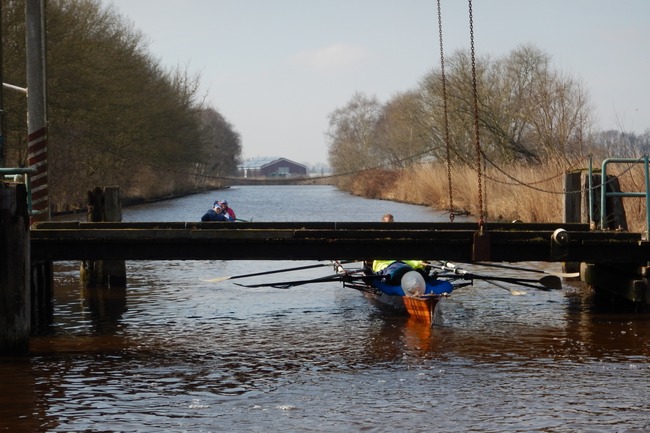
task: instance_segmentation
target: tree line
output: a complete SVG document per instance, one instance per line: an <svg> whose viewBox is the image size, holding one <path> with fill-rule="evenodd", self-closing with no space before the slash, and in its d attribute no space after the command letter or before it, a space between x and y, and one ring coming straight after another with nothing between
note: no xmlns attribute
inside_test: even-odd
<svg viewBox="0 0 650 433"><path fill-rule="evenodd" d="M241 138L233 126L215 109L207 106L198 90L200 77L181 67L165 68L149 54L146 38L111 7L103 7L99 0L47 0L46 16L48 154L50 199L54 212L84 203L87 191L97 186L119 185L126 200L135 200L182 194L198 190L223 186L236 171L241 158ZM3 0L2 19L4 82L25 88L25 0ZM5 125L5 166L22 167L27 165L26 97L22 94L5 90L3 113Z"/></svg>
<svg viewBox="0 0 650 433"><path fill-rule="evenodd" d="M376 97L355 93L346 105L329 114L329 163L336 174L354 173L372 168L400 169L414 162L445 162L448 158L452 164L472 165L476 160L476 124L478 126L481 157L503 166L515 163L527 165L536 164L550 159L572 161L591 154L597 157L609 154L619 157L637 157L650 149L650 129L641 135L612 131L594 131L593 109L588 94L581 82L552 68L550 56L532 45L523 45L501 58L493 59L487 56L475 60L475 69L468 51L460 49L445 59L444 68L433 70L422 79L415 89L398 94L382 105ZM345 186L346 178L341 177L341 186Z"/></svg>

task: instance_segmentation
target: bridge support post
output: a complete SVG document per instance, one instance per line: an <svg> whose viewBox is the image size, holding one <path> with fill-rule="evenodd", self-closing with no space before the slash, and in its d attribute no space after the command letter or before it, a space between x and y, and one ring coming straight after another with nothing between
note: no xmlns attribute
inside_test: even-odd
<svg viewBox="0 0 650 433"><path fill-rule="evenodd" d="M83 287L88 288L100 286L107 287L126 287L126 269L124 260L87 260L81 263L81 282ZM122 218L122 214L119 187L113 186L108 187L97 187L92 191L87 192L89 201L87 218L89 222L121 222Z"/></svg>
<svg viewBox="0 0 650 433"><path fill-rule="evenodd" d="M590 224L591 228L596 230L601 208L600 195L601 173L592 173L592 190L589 189L589 170L578 170L565 174L565 189L566 193L564 207L564 222ZM601 230L627 229L626 217L621 197L611 197L605 204L607 212L607 227L600 227ZM609 175L607 181L607 192L620 192L620 187L617 177Z"/></svg>
<svg viewBox="0 0 650 433"><path fill-rule="evenodd" d="M621 197L609 197L604 204L600 201L602 172L592 173L592 181L589 183L589 170L580 170L566 174L565 187L566 194L564 212L564 222L571 223L589 223L591 230L620 230L627 231L628 227L624 208ZM572 262L563 264L564 272L574 272L579 271L583 281L593 288L594 294L601 300L606 300L611 305L620 300L625 300L642 309L650 307L650 287L648 281L648 270L647 263L614 264L605 262L593 263L583 263ZM607 175L606 192L621 192L619 182L616 176ZM606 212L605 227L599 227L601 210L604 205Z"/></svg>
<svg viewBox="0 0 650 433"><path fill-rule="evenodd" d="M589 224L592 230L596 230L598 217L602 205L598 199L600 195L601 173L592 173L591 184L589 180L589 170L583 169L567 173L565 177L564 188L566 192L564 206L564 223L576 223ZM608 211L608 226L599 228L603 230L622 228L627 230L626 218L621 197L613 197L605 205ZM564 262L563 266L564 272L579 272L581 268L580 263L574 262ZM613 176L608 176L607 191L620 191L618 179Z"/></svg>
<svg viewBox="0 0 650 433"><path fill-rule="evenodd" d="M27 209L27 200L25 184L11 184L4 182L0 182L0 355L26 355L29 350L29 339L31 331L30 311L29 259L30 261L29 217Z"/></svg>
<svg viewBox="0 0 650 433"><path fill-rule="evenodd" d="M31 260L30 284L31 290L31 327L34 332L44 332L49 325L53 322L53 275L52 262L47 260Z"/></svg>
<svg viewBox="0 0 650 433"><path fill-rule="evenodd" d="M592 219L595 214L589 210L592 203L594 203L594 197L597 197L595 191L589 189L589 170L576 170L566 174L564 181L565 198L563 212L563 219L565 223L577 223L590 224L591 229L595 229L595 223ZM580 271L580 262L564 262L562 265L564 272L572 273Z"/></svg>

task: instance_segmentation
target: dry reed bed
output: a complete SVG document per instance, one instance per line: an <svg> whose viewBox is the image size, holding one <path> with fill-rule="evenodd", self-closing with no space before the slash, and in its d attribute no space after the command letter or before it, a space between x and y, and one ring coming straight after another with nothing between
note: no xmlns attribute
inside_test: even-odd
<svg viewBox="0 0 650 433"><path fill-rule="evenodd" d="M566 171L578 169L587 169L587 162L582 162L583 166L571 166L563 161L549 161L538 165L512 165L498 169L489 165L483 170L480 185L483 195L484 220L489 221L557 222L563 220L564 192L564 179ZM362 196L425 205L441 211L450 208L449 175L445 164L434 163L415 165L399 171L381 170L369 171L355 177L347 187L351 192ZM454 211L479 217L479 177L476 169L468 166L451 167L451 197ZM631 167L621 166L614 174L621 174L619 180L623 191L645 191L643 165ZM645 231L645 199L625 198L624 202L630 231Z"/></svg>

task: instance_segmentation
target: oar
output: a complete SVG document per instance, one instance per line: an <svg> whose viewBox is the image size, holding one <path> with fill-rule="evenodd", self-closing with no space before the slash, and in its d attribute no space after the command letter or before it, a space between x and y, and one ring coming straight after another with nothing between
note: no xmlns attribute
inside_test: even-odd
<svg viewBox="0 0 650 433"><path fill-rule="evenodd" d="M561 290L562 286L560 277L548 275L536 280L536 279L511 278L509 277L498 277L486 276L469 273L462 276L465 279L473 279L489 281L496 281L510 283L543 290L547 289L552 290ZM542 287L534 285L539 283Z"/></svg>
<svg viewBox="0 0 650 433"><path fill-rule="evenodd" d="M568 273L564 273L562 272L558 273L535 269L526 268L514 266L492 263L479 262L475 264L486 267L491 267L529 272L536 273L542 273L546 274L553 275L563 278L574 278L580 276L580 272Z"/></svg>
<svg viewBox="0 0 650 433"><path fill-rule="evenodd" d="M338 282L352 282L356 280L363 280L369 278L382 278L382 275L354 275L355 271L351 273L338 273L331 275L310 279L285 281L279 282L252 284L248 284L233 283L237 286L249 288L269 287L286 289L292 287L301 285L314 283L340 281Z"/></svg>
<svg viewBox="0 0 650 433"><path fill-rule="evenodd" d="M281 269L240 275L219 277L201 281L213 283L234 279L237 279L258 276L267 275L278 273L294 271L310 269L321 267L332 266L332 262L328 263L323 263L312 265L308 265L297 267Z"/></svg>
<svg viewBox="0 0 650 433"><path fill-rule="evenodd" d="M504 285L503 284L492 281L486 281L490 284L494 286L508 291L513 295L517 296L526 294L526 292L518 290L513 289ZM539 288L536 285L535 288Z"/></svg>
<svg viewBox="0 0 650 433"><path fill-rule="evenodd" d="M444 262L440 269L453 272L454 275L458 275L467 280L473 280L473 279L489 281L499 281L508 283L517 284L528 287L544 290L561 290L562 288L561 280L558 276L550 275L543 277L540 279L531 279L511 277L502 277L488 276L476 274L458 268L452 263ZM539 284L541 287L532 284Z"/></svg>
<svg viewBox="0 0 650 433"><path fill-rule="evenodd" d="M345 276L341 274L334 274L326 276L312 279L302 280L298 280L279 282L268 283L252 284L250 285L235 283L234 284L239 286L248 288L271 287L275 288L286 289L292 287L306 284L323 282L342 281Z"/></svg>

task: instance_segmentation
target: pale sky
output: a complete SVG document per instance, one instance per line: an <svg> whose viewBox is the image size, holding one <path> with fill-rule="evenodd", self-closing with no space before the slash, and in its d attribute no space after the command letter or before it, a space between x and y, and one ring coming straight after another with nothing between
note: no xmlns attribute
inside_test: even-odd
<svg viewBox="0 0 650 433"><path fill-rule="evenodd" d="M113 4L119 13L148 37L150 54L166 67L180 66L201 75L201 91L208 105L219 111L241 136L244 158L274 156L308 164L327 163L328 114L346 105L356 91L376 97L383 103L399 93L414 89L427 73L440 67L440 59L436 0L101 0L106 5ZM553 67L580 81L590 95L599 128L642 133L650 128L650 0L473 0L475 50L477 56L502 57L523 44L532 44L551 56ZM467 0L441 0L445 54L470 47L468 4Z"/></svg>

